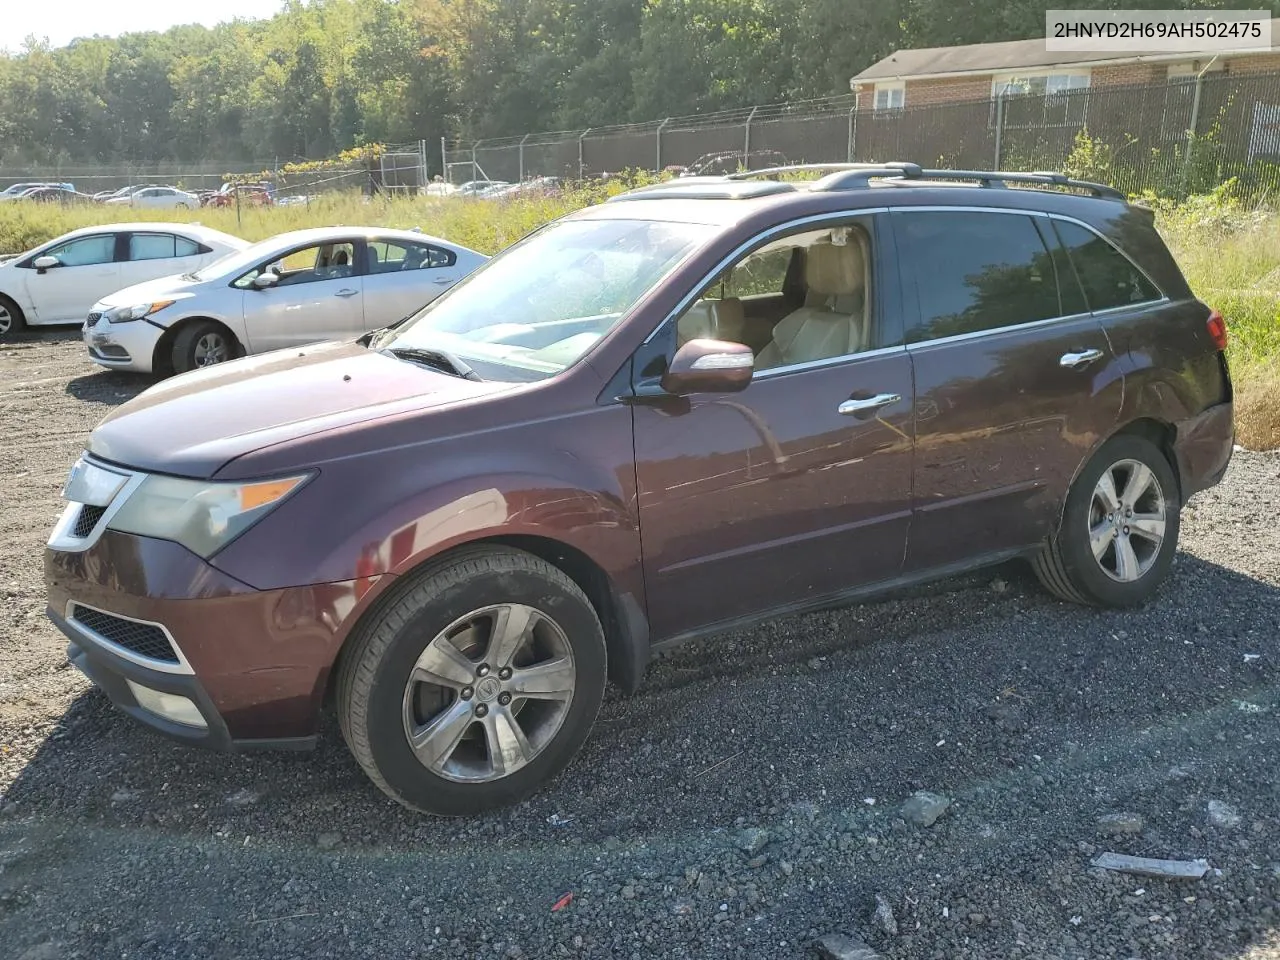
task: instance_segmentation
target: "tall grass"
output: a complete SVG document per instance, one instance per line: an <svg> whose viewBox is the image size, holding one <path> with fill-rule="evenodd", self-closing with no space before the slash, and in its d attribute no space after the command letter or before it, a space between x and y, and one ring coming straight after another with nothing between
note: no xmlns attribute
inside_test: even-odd
<svg viewBox="0 0 1280 960"><path fill-rule="evenodd" d="M1229 355L1236 387L1237 427L1240 442L1256 449L1280 449L1280 212L1247 207L1234 198L1230 182L1210 195L1190 198L1182 203L1157 202L1157 222L1198 297L1223 312L1230 331ZM542 224L640 182L633 178L589 185L562 196L501 201L422 197L365 197L347 194L326 196L307 205L188 211L136 211L98 206L70 208L14 202L0 203L0 252L16 253L73 229L126 219L197 222L253 241L286 231L317 226L347 224L416 228L492 255Z"/></svg>

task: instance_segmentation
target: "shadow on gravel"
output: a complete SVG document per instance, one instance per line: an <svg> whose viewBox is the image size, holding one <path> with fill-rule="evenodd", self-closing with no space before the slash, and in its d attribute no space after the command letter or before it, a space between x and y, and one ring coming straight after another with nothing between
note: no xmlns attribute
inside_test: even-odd
<svg viewBox="0 0 1280 960"><path fill-rule="evenodd" d="M77 400L112 406L119 405L135 397L156 382L154 378L146 374L108 370L100 371L75 378L67 384L66 393Z"/></svg>
<svg viewBox="0 0 1280 960"><path fill-rule="evenodd" d="M681 903L732 912L744 957L782 942L799 948L816 930L857 929L891 957L932 956L939 923L970 957L1097 956L1105 942L1115 956L1234 956L1280 925L1280 759L1274 720L1280 708L1280 589L1183 552L1157 602L1132 612L1092 611L1051 601L1019 567L954 581L877 603L778 621L679 650L656 664L637 696L611 696L583 753L556 783L516 808L464 820L421 819L382 798L348 757L331 715L315 755L215 755L171 745L115 712L96 691L81 695L8 792L5 819L105 831L144 846L215 844L214 874L266 869L273 890L298 859L359 853L358 863L334 860L331 868L355 886L319 898L292 943L323 942L329 910L383 895L370 870L385 870L387 882L426 868L402 858L430 858L432 917L456 931L496 898L549 924L548 905L575 884L609 900L653 897L654 934L675 937ZM1205 858L1224 871L1194 889L1090 870L1090 857L1104 849L1150 857ZM904 797L923 788L954 799L946 816L930 829L907 827L895 814ZM891 898L901 934L889 938L868 922L875 892ZM1119 811L1141 816L1139 832L1100 837L1096 818ZM530 932L521 943L531 956L551 955L563 931ZM749 862L737 832L746 827L767 830L765 853ZM229 882L230 909L257 909L251 882ZM43 893L45 905L81 896L72 883ZM1160 938L1177 926L1177 944Z"/></svg>

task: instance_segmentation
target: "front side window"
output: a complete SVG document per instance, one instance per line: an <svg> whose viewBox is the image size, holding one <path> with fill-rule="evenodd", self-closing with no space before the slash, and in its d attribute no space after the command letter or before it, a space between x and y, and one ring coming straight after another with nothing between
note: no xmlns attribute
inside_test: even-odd
<svg viewBox="0 0 1280 960"><path fill-rule="evenodd" d="M45 256L52 256L59 260L62 265L67 267L103 264L113 262L115 258L116 235L107 234L78 238L48 249L40 255Z"/></svg>
<svg viewBox="0 0 1280 960"><path fill-rule="evenodd" d="M954 211L898 212L893 217L904 271L915 288L919 305L919 321L908 329L907 342L923 341L1034 322L1063 315L1053 260L1030 215Z"/></svg>
<svg viewBox="0 0 1280 960"><path fill-rule="evenodd" d="M1079 225L1065 221L1054 221L1054 226L1070 257L1085 293L1089 308L1096 311L1154 301L1161 298L1161 294L1138 268L1110 243L1094 232Z"/></svg>
<svg viewBox="0 0 1280 960"><path fill-rule="evenodd" d="M355 273L355 245L351 240L313 245L292 251L277 259L245 274L236 281L235 285L242 288L250 286L255 278L262 272L274 273L279 278L275 286L280 287L352 277Z"/></svg>
<svg viewBox="0 0 1280 960"><path fill-rule="evenodd" d="M176 236L167 234L132 234L129 239L129 261L136 261L173 258L175 254Z"/></svg>
<svg viewBox="0 0 1280 960"><path fill-rule="evenodd" d="M713 339L746 344L756 353L755 369L762 371L849 356L883 345L877 340L871 307L871 234L867 222L855 219L832 226L811 227L780 237L755 250L724 271L676 321L676 339L679 346L693 339Z"/></svg>
<svg viewBox="0 0 1280 960"><path fill-rule="evenodd" d="M392 351L445 350L468 362L485 379L532 380L556 375L579 359L676 266L718 230L708 225L635 220L582 219L556 222L502 252L407 322L374 341L376 348Z"/></svg>

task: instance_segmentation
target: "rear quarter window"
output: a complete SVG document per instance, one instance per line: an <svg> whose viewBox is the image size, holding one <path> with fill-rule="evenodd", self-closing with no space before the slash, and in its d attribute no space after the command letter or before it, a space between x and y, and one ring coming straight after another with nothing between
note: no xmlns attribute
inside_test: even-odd
<svg viewBox="0 0 1280 960"><path fill-rule="evenodd" d="M1092 231L1075 223L1055 220L1054 227L1071 260L1085 293L1089 308L1096 311L1128 306L1159 300L1163 296L1142 271L1108 241Z"/></svg>

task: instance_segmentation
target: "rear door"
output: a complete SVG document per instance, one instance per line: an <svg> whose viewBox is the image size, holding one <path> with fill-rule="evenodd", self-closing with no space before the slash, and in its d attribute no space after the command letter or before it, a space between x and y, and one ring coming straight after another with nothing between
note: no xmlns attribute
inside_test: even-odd
<svg viewBox="0 0 1280 960"><path fill-rule="evenodd" d="M366 242L366 272L364 280L365 321L370 329L387 325L414 313L456 283L460 276L456 255L450 250L426 243L399 239L373 239Z"/></svg>
<svg viewBox="0 0 1280 960"><path fill-rule="evenodd" d="M121 264L117 259L120 234L105 232L76 238L40 251L37 256L29 257L20 265L28 296L35 308L37 320L42 323L82 322L95 303L124 286L121 280ZM54 256L61 265L41 272L33 266L33 260L45 256Z"/></svg>
<svg viewBox="0 0 1280 960"><path fill-rule="evenodd" d="M1018 211L915 208L895 211L891 217L903 270L904 294L915 301L915 316L906 333L916 381L916 451L913 510L906 563L907 572L965 563L976 557L1038 544L1049 531L1074 473L1097 442L1116 425L1123 396L1123 374L1100 322L1088 312L1078 283L1046 217Z"/></svg>
<svg viewBox="0 0 1280 960"><path fill-rule="evenodd" d="M155 232L134 232L128 235L126 258L121 264L121 287L167 276L181 274L200 267L203 259L199 252L201 248L192 240L169 233Z"/></svg>

